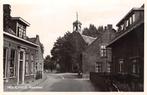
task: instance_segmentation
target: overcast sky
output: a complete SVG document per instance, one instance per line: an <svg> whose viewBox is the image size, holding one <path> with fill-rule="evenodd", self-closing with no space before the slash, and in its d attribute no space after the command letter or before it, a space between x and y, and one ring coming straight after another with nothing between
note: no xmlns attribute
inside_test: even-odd
<svg viewBox="0 0 147 95"><path fill-rule="evenodd" d="M116 28L115 26L128 12L131 8L136 7L140 7L144 2L144 0L22 0L11 0L11 2L5 2L11 4L11 11L12 9L11 15L14 16L21 17L27 21L31 24L27 29L27 35L30 37L35 37L37 33L40 37L40 39L44 46L45 51L44 53L44 57L49 54L50 56L50 51L52 48L54 43L59 36L64 36L65 32L70 31L72 32L72 24L76 19L76 12L78 12L80 22L82 23L82 28L87 27L89 27L89 24L94 24L97 28L100 24L101 25L113 24L114 28Z"/></svg>

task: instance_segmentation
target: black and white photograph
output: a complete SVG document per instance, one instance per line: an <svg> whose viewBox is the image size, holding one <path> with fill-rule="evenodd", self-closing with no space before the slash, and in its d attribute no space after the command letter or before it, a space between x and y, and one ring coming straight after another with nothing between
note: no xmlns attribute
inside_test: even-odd
<svg viewBox="0 0 147 95"><path fill-rule="evenodd" d="M96 95L102 95L97 93L100 92L106 93L109 92L141 92L145 92L145 65L144 67L145 51L144 45L145 41L144 31L145 11L144 13L145 5L145 0L13 0L11 1L2 3L2 36L3 42L2 47L2 68L3 92L67 92L95 92Z"/></svg>

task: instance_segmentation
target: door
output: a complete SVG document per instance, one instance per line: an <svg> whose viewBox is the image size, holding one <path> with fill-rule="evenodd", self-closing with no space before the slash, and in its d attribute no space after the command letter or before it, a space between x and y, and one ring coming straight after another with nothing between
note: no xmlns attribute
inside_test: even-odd
<svg viewBox="0 0 147 95"><path fill-rule="evenodd" d="M21 49L19 53L18 60L18 71L19 69L18 74L18 82L19 84L23 84L24 82L24 72L25 68L24 70L25 62L25 53L24 49Z"/></svg>

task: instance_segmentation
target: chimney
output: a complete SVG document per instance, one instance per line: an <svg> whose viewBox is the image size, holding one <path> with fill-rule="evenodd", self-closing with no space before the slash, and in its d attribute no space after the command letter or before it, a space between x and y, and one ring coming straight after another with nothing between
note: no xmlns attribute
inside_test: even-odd
<svg viewBox="0 0 147 95"><path fill-rule="evenodd" d="M113 28L112 24L108 24L107 27L107 29L112 29Z"/></svg>
<svg viewBox="0 0 147 95"><path fill-rule="evenodd" d="M106 25L104 28L104 31L108 30L107 29Z"/></svg>
<svg viewBox="0 0 147 95"><path fill-rule="evenodd" d="M140 7L143 8L144 8L144 4Z"/></svg>
<svg viewBox="0 0 147 95"><path fill-rule="evenodd" d="M3 4L3 15L5 16L9 16L10 18L11 14L11 6L8 4Z"/></svg>
<svg viewBox="0 0 147 95"><path fill-rule="evenodd" d="M39 37L39 35L36 35L37 40Z"/></svg>
<svg viewBox="0 0 147 95"><path fill-rule="evenodd" d="M4 31L7 31L10 26L11 12L11 6L8 4L3 4L3 27Z"/></svg>

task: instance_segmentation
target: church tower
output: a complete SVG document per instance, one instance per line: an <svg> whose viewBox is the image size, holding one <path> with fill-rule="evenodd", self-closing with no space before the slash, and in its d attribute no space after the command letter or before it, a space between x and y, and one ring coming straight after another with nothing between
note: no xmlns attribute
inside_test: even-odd
<svg viewBox="0 0 147 95"><path fill-rule="evenodd" d="M81 30L82 32L81 28L81 24L82 26L81 21L80 23L78 19L78 15L76 12L76 20L77 21L73 22L73 26L72 39L71 37L72 41L73 42L71 42L74 49L73 51L74 51L72 55L72 63L73 61L72 66L72 72L78 72L76 73L81 72L82 72L82 53L86 46L86 44L84 40L81 35Z"/></svg>
<svg viewBox="0 0 147 95"><path fill-rule="evenodd" d="M80 32L81 31L81 27L82 23L78 21L78 14L77 12L76 15L77 20L74 22L73 23L73 33L75 31L76 32Z"/></svg>

